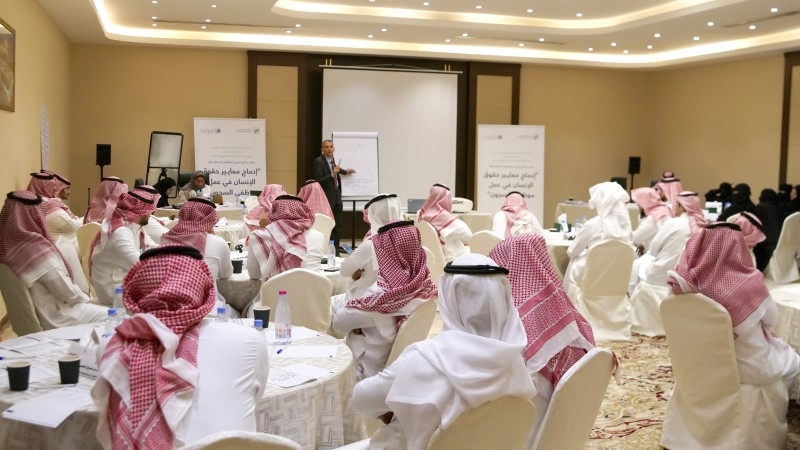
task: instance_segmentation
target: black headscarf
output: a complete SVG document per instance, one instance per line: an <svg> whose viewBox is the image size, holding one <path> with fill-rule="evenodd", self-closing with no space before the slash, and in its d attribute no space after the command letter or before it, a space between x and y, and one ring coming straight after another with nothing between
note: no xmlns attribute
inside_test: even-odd
<svg viewBox="0 0 800 450"><path fill-rule="evenodd" d="M167 191L172 187L176 186L176 182L173 178L169 177L164 177L152 186L160 193L160 198L157 207L169 207Z"/></svg>

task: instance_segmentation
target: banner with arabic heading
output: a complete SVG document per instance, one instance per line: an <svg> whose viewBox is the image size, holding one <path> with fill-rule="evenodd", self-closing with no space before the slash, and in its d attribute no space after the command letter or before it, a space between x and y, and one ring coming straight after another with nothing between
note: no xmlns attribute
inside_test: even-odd
<svg viewBox="0 0 800 450"><path fill-rule="evenodd" d="M544 184L544 149L545 127L532 125L477 125L477 137L476 210L491 213L498 212L508 192L516 191L524 195L529 209L541 223L543 218Z"/></svg>
<svg viewBox="0 0 800 450"><path fill-rule="evenodd" d="M266 183L266 152L265 119L258 119L194 118L195 170L203 170L210 174L212 194L219 194L231 198L237 195L249 195L251 190L262 190Z"/></svg>

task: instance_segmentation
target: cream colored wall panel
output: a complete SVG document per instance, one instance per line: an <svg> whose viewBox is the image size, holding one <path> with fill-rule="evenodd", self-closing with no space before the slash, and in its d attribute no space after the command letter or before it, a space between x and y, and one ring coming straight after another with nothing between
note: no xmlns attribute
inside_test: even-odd
<svg viewBox="0 0 800 450"><path fill-rule="evenodd" d="M282 100L296 103L297 99L298 85L298 72L297 67L283 66L258 66L257 71L258 82L257 85L257 100Z"/></svg>
<svg viewBox="0 0 800 450"><path fill-rule="evenodd" d="M279 171L297 171L297 159L296 154L297 142L297 138L293 136L267 136L266 142L267 154L266 160L268 171L272 170Z"/></svg>
<svg viewBox="0 0 800 450"><path fill-rule="evenodd" d="M297 136L297 100L292 101L269 101L260 100L257 104L258 117L266 119L267 123L266 128L267 135L286 136Z"/></svg>
<svg viewBox="0 0 800 450"><path fill-rule="evenodd" d="M298 191L296 179L296 171L275 171L267 170L267 182L270 184L281 184L288 193L295 195Z"/></svg>
<svg viewBox="0 0 800 450"><path fill-rule="evenodd" d="M476 111L476 118L477 124L511 124L512 116L512 111L510 107L506 108L478 108Z"/></svg>
<svg viewBox="0 0 800 450"><path fill-rule="evenodd" d="M510 108L512 99L513 89L512 79L510 76L478 75L477 78L478 87L477 92L477 102L478 108L482 108L501 109Z"/></svg>

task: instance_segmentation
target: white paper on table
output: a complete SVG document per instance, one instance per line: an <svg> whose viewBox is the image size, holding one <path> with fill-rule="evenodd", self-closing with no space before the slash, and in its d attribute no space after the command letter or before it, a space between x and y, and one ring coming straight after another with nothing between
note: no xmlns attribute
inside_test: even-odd
<svg viewBox="0 0 800 450"><path fill-rule="evenodd" d="M90 333L95 328L95 324L85 324L87 325L82 325L57 328L43 332L43 334L53 339L78 340L82 339L86 335Z"/></svg>
<svg viewBox="0 0 800 450"><path fill-rule="evenodd" d="M268 383L275 386L287 388L296 386L313 381L319 378L329 375L330 371L306 364L295 364L287 367L272 367L269 374Z"/></svg>
<svg viewBox="0 0 800 450"><path fill-rule="evenodd" d="M51 428L55 428L74 412L93 403L90 394L86 389L68 388L62 388L47 393L18 403L5 410L1 415L5 418L30 423Z"/></svg>
<svg viewBox="0 0 800 450"><path fill-rule="evenodd" d="M45 337L41 336L34 336L30 335L26 336L20 337L7 341L0 342L0 348L14 350L25 347L38 344L49 341L49 339Z"/></svg>
<svg viewBox="0 0 800 450"><path fill-rule="evenodd" d="M323 335L323 333L304 327L300 326L292 326L292 340L299 340L306 339ZM268 328L264 331L266 331L267 343L272 344L276 343L274 324L272 324L272 328Z"/></svg>
<svg viewBox="0 0 800 450"><path fill-rule="evenodd" d="M63 341L46 341L33 345L17 348L15 350L23 355L31 357L67 348L69 344Z"/></svg>
<svg viewBox="0 0 800 450"><path fill-rule="evenodd" d="M271 352L272 357L280 358L281 357L306 358L329 358L336 357L337 353L337 346L333 345L311 346L288 345L277 351Z"/></svg>

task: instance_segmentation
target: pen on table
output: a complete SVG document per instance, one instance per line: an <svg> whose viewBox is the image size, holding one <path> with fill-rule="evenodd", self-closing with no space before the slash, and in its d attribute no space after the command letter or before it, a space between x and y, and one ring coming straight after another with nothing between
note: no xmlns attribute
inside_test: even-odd
<svg viewBox="0 0 800 450"><path fill-rule="evenodd" d="M22 359L28 359L31 357L27 356L0 356L0 360Z"/></svg>

